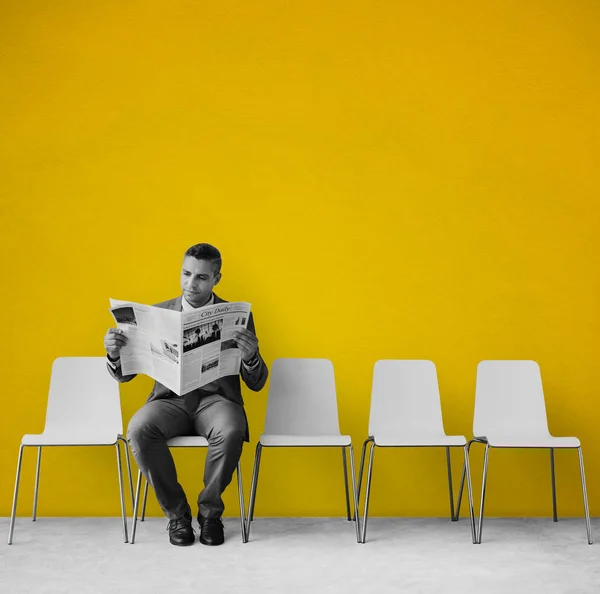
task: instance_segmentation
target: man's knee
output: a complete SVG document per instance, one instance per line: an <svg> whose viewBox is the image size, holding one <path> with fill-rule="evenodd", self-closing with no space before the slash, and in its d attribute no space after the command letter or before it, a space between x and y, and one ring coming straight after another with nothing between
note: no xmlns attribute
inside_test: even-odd
<svg viewBox="0 0 600 594"><path fill-rule="evenodd" d="M132 443L138 443L149 440L155 439L160 437L160 432L156 424L147 418L140 409L130 420L127 431L127 438Z"/></svg>
<svg viewBox="0 0 600 594"><path fill-rule="evenodd" d="M234 448L236 449L242 446L245 439L245 430L239 427L233 426L224 426L212 431L208 439L210 446L220 446L226 449Z"/></svg>

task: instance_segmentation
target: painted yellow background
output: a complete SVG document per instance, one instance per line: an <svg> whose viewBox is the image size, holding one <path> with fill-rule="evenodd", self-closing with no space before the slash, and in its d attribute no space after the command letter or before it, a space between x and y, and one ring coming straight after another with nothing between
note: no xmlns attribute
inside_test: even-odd
<svg viewBox="0 0 600 594"><path fill-rule="evenodd" d="M0 342L3 365L0 515L9 515L18 447L22 434L42 431L51 363L59 355L102 355L109 297L153 303L176 296L182 253L192 244L207 240L220 248L224 258L222 298L252 301L263 355L269 364L278 356L330 357L335 364L342 432L351 433L357 450L366 436L373 364L379 358L427 358L438 366L446 432L471 436L476 364L487 358L531 358L541 363L550 428L555 435L577 435L583 443L592 515L600 513L599 383L600 129L600 10L595 2L458 0L454 2L284 1L53 2L4 0L0 7L0 166L3 338ZM265 451L256 515L344 515L341 456L338 451ZM59 448L44 454L39 515L116 515L120 514L114 450ZM441 516L448 514L444 450L377 451L371 514ZM552 515L548 452L492 452L486 510L491 515ZM576 452L557 452L559 515L583 515ZM243 453L245 484L249 487L254 445L263 427L267 390L245 393L253 440ZM179 476L194 506L201 480L204 454L177 452ZM147 377L121 387L125 423L144 401L152 384ZM34 449L25 458L19 513L30 514L35 460ZM479 498L482 449L472 455L474 487ZM227 515L238 514L235 486L226 491ZM456 484L462 457L454 452ZM151 496L149 514L161 513Z"/></svg>

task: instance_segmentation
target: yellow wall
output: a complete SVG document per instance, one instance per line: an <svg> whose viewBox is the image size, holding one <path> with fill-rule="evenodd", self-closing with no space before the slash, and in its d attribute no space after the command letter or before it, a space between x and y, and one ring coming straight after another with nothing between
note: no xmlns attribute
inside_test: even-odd
<svg viewBox="0 0 600 594"><path fill-rule="evenodd" d="M343 1L261 2L185 1L96 2L11 0L0 6L0 167L3 333L0 354L3 364L0 515L9 515L18 445L23 434L42 430L51 363L59 355L103 355L102 338L110 322L108 296L151 303L176 296L183 250L200 240L216 244L225 256L220 294L226 299L252 301L264 358L311 356L332 358L337 374L341 426L358 448L366 436L373 363L379 358L428 358L438 365L446 432L471 435L476 364L486 358L531 358L541 363L551 432L578 436L583 442L592 514L600 513L600 463L598 383L600 213L599 8L594 2L459 0L452 2ZM344 505L340 452L265 452L257 515L343 515ZM114 452L108 449L58 449L45 454L39 515L119 515ZM371 512L375 515L446 515L448 509L444 451L378 451ZM490 515L551 515L548 452L494 452L486 507ZM583 514L576 452L558 452L557 459L559 514ZM267 390L245 393L253 440L242 454L248 487L255 443L263 427ZM176 453L182 483L195 503L204 456ZM125 422L144 403L151 381L142 377L121 389ZM26 455L19 514L31 510L35 453ZM482 458L480 449L472 456L474 487L479 490ZM235 487L227 490L228 515L237 514ZM457 483L461 456L455 451L455 478ZM151 497L150 514L161 511Z"/></svg>

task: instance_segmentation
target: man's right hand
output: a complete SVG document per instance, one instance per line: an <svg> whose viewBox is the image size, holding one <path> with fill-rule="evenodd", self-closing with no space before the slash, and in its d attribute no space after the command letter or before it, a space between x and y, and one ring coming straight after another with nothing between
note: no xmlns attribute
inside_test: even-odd
<svg viewBox="0 0 600 594"><path fill-rule="evenodd" d="M109 328L104 338L104 348L111 359L115 360L120 357L120 350L127 342L127 337L122 329Z"/></svg>

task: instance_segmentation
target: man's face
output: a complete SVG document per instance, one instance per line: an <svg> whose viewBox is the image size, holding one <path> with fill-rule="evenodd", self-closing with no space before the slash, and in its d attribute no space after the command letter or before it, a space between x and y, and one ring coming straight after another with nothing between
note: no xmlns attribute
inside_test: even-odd
<svg viewBox="0 0 600 594"><path fill-rule="evenodd" d="M214 274L213 269L213 263L205 260L199 260L190 256L186 256L183 262L180 281L183 295L190 304L195 307L200 307L204 305L209 301L214 287L219 281L221 277L220 273Z"/></svg>

